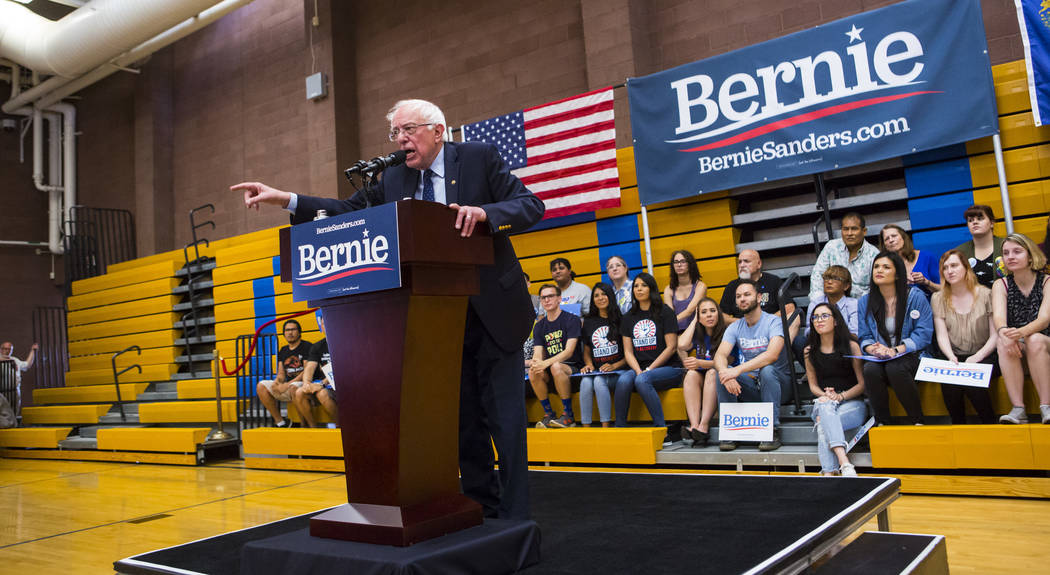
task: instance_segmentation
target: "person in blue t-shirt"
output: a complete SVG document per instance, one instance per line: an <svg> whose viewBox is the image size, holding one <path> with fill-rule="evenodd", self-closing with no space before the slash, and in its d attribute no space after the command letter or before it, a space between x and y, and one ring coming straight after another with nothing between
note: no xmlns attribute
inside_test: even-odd
<svg viewBox="0 0 1050 575"><path fill-rule="evenodd" d="M561 291L557 285L547 284L539 289L541 304L545 313L536 323L533 330L534 352L529 371L529 381L545 412L544 418L536 424L536 428L562 428L575 426L570 378L571 374L577 371L582 363L579 342L581 331L580 317L560 309ZM556 416L548 398L551 379L563 403L563 413L561 417Z"/></svg>
<svg viewBox="0 0 1050 575"><path fill-rule="evenodd" d="M773 403L774 436L772 441L758 443L760 451L771 451L781 447L779 408L782 399L790 394L791 384L785 356L781 353L784 346L783 324L780 318L765 312L759 307L758 290L754 281L741 279L736 287L735 304L744 313L740 321L736 321L727 328L714 358L714 363L719 375L718 397L720 403L745 401ZM734 347L738 347L740 364L729 368L729 357ZM736 448L735 441L720 441L720 450L729 451Z"/></svg>

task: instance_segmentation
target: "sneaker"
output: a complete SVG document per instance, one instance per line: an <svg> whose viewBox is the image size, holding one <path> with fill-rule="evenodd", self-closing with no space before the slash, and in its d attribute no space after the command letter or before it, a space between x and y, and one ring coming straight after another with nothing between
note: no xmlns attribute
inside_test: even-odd
<svg viewBox="0 0 1050 575"><path fill-rule="evenodd" d="M560 417L555 419L550 419L547 423L547 428L568 428L576 426L576 422L572 418L564 414Z"/></svg>
<svg viewBox="0 0 1050 575"><path fill-rule="evenodd" d="M550 425L554 418L553 415L545 414L542 420L537 422L535 425L535 428L542 429L546 429L552 426Z"/></svg>
<svg viewBox="0 0 1050 575"><path fill-rule="evenodd" d="M1050 405L1040 405L1039 407L1041 415L1041 423L1046 424L1050 423Z"/></svg>
<svg viewBox="0 0 1050 575"><path fill-rule="evenodd" d="M1028 423L1027 415L1024 407L1014 406L1009 413L1000 417L999 422L1005 424L1024 424Z"/></svg>
<svg viewBox="0 0 1050 575"><path fill-rule="evenodd" d="M840 466L840 475L843 477L858 477L855 467L852 463L848 463Z"/></svg>
<svg viewBox="0 0 1050 575"><path fill-rule="evenodd" d="M663 438L662 447L667 447L672 446L674 442L670 434L666 434L664 440Z"/></svg>
<svg viewBox="0 0 1050 575"><path fill-rule="evenodd" d="M758 444L758 450L764 452L769 451L773 451L780 448L782 445L779 428L773 431L773 437L772 441L763 441Z"/></svg>
<svg viewBox="0 0 1050 575"><path fill-rule="evenodd" d="M280 428L290 428L292 423L290 419L284 416L281 422L275 424L275 427Z"/></svg>
<svg viewBox="0 0 1050 575"><path fill-rule="evenodd" d="M734 441L719 441L719 447L720 451L731 451L737 449L737 443Z"/></svg>
<svg viewBox="0 0 1050 575"><path fill-rule="evenodd" d="M693 443L693 447L706 447L709 442L709 434L701 431L697 429L690 430L691 436Z"/></svg>

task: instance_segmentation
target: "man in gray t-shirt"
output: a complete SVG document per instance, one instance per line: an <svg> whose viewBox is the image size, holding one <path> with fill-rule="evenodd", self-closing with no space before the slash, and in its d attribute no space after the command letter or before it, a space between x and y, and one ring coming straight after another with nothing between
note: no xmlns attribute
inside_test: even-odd
<svg viewBox="0 0 1050 575"><path fill-rule="evenodd" d="M588 287L574 280L575 275L572 271L571 264L566 258L556 258L550 262L550 267L552 278L561 291L561 306L569 305L568 311L575 312L571 305L576 304L580 305L578 316L583 317L589 312L591 291Z"/></svg>
<svg viewBox="0 0 1050 575"><path fill-rule="evenodd" d="M759 443L759 449L763 451L775 450L781 446L779 427L779 407L783 398L790 397L791 383L785 355L781 353L784 346L783 326L779 317L764 312L759 306L757 285L751 280L741 280L737 286L735 301L737 306L744 314L740 321L736 321L727 328L714 358L715 367L718 371L720 384L717 388L719 403L738 402L773 402L774 436L773 441ZM740 364L729 368L728 359L734 347L739 349ZM737 448L734 441L720 441L720 450L727 451Z"/></svg>

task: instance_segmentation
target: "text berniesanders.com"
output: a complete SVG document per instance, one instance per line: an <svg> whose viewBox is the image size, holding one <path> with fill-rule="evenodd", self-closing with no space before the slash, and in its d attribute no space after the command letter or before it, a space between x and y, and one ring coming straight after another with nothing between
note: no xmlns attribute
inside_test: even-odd
<svg viewBox="0 0 1050 575"><path fill-rule="evenodd" d="M717 156L698 156L699 168L701 174L746 166L770 160L779 159L841 147L909 132L910 128L906 118L900 117L863 127L857 130L848 130L818 135L811 133L803 139L780 143L770 140L757 147L746 146L743 151Z"/></svg>

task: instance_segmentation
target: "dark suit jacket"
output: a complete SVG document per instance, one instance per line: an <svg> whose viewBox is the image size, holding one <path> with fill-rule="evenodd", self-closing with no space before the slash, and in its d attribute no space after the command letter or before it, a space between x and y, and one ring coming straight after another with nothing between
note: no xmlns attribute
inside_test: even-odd
<svg viewBox="0 0 1050 575"><path fill-rule="evenodd" d="M525 188L521 181L512 174L494 146L475 142L458 143L446 142L444 148L446 202L481 207L486 211L488 223L493 233L494 265L482 267L480 271L481 293L470 298L470 304L495 342L507 352L519 351L531 328L534 314L530 298L525 286L523 272L508 236L512 232L527 230L542 218L545 209L542 201ZM378 190L386 203L415 196L421 172L401 165L387 169L382 175ZM366 203L361 192L346 200L299 196L293 224L312 220L318 209L324 209L331 215L363 209Z"/></svg>

